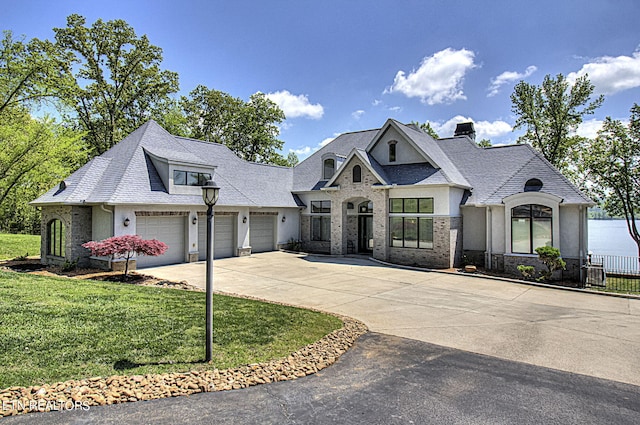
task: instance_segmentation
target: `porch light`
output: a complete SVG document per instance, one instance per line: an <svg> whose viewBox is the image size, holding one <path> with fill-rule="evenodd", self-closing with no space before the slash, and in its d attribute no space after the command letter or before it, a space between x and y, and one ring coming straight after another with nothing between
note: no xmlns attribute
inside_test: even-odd
<svg viewBox="0 0 640 425"><path fill-rule="evenodd" d="M202 195L204 202L207 206L212 206L216 204L218 200L220 188L216 184L213 180L207 180L202 187Z"/></svg>
<svg viewBox="0 0 640 425"><path fill-rule="evenodd" d="M128 227L130 223L130 219L127 217L126 217L123 222L123 225L126 227Z"/></svg>
<svg viewBox="0 0 640 425"><path fill-rule="evenodd" d="M192 224L194 224L194 226L197 222L197 216L193 216L192 220Z"/></svg>
<svg viewBox="0 0 640 425"><path fill-rule="evenodd" d="M286 220L286 216L283 216L281 221L284 223Z"/></svg>

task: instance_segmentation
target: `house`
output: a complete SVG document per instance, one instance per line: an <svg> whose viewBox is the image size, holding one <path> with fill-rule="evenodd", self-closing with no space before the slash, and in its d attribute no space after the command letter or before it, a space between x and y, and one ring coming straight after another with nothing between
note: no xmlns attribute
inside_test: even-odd
<svg viewBox="0 0 640 425"><path fill-rule="evenodd" d="M587 208L594 204L538 153L526 144L486 148L477 147L472 123L459 124L453 137L436 140L414 125L406 125L389 118L380 129L344 133L293 168L244 162L222 145L173 136L151 120L102 155L95 158L31 204L42 209L42 263L54 264L72 261L114 268L108 259L91 257L81 243L129 233L162 240L170 246L163 256L136 258L137 268L205 259L206 208L201 197L201 185L212 177L221 188L214 219L215 259L280 249L292 241L300 241L306 251L339 255L362 252L382 261L433 268L449 268L468 263L517 274L517 265L536 263L535 248L544 244L558 247L568 264L568 275L577 278L587 251Z"/></svg>

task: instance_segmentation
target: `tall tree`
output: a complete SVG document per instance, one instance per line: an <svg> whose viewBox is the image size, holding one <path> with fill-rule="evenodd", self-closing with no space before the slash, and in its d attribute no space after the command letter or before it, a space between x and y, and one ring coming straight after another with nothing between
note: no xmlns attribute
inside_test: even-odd
<svg viewBox="0 0 640 425"><path fill-rule="evenodd" d="M123 20L118 20L103 22L100 18L90 27L85 26L86 19L76 13L67 17L67 28L54 28L56 45L72 57L74 65L76 84L63 95L75 111L78 127L86 132L86 139L95 154L101 154L151 117L153 113L164 109L170 100L169 95L178 91L178 73L159 69L162 58L162 49L151 44L145 35L138 37L132 27Z"/></svg>
<svg viewBox="0 0 640 425"><path fill-rule="evenodd" d="M438 134L428 121L424 123L420 123L416 121L412 121L411 124L415 125L435 139L439 139L440 137Z"/></svg>
<svg viewBox="0 0 640 425"><path fill-rule="evenodd" d="M52 43L35 39L27 42L21 39L15 39L11 31L4 31L2 40L0 40L0 114L9 109L19 107L35 106L44 101L55 101L72 82L69 76L69 63L64 56L55 47Z"/></svg>
<svg viewBox="0 0 640 425"><path fill-rule="evenodd" d="M536 149L541 152L548 161L562 171L566 171L575 159L576 147L584 140L574 133L585 115L592 114L602 103L605 98L601 95L590 102L594 89L587 76L579 77L572 86L562 74L558 74L555 78L546 75L541 86L532 85L524 81L520 81L515 87L511 96L512 110L516 115L517 119L513 129L526 128L526 133L518 139L518 143L529 143Z"/></svg>
<svg viewBox="0 0 640 425"><path fill-rule="evenodd" d="M638 246L638 254L640 258L640 233L636 221L640 216L640 107L637 103L631 109L630 123L626 126L620 121L607 117L595 140L590 143L583 155L584 164L593 183L593 190L604 202L605 208L609 214L625 217L629 233Z"/></svg>
<svg viewBox="0 0 640 425"><path fill-rule="evenodd" d="M39 227L35 227L38 220L38 215L35 209L28 206L28 202L34 199L76 169L86 161L87 153L80 134L61 125L48 118L38 119L32 118L27 110L20 108L12 108L10 112L6 110L0 114L0 183L0 229L7 231L39 231Z"/></svg>
<svg viewBox="0 0 640 425"><path fill-rule="evenodd" d="M189 97L182 97L181 104L188 122L188 126L192 137L225 145L241 158L254 162L282 164L286 159L277 152L283 148L284 143L277 138L279 134L278 124L284 120L285 116L281 109L262 93L257 93L251 96L248 102L233 97L229 94L200 85L190 93Z"/></svg>

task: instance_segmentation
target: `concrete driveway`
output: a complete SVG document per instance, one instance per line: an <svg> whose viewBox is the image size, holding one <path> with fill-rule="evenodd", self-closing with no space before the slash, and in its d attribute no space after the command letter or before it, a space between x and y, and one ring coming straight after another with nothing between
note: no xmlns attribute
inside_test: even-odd
<svg viewBox="0 0 640 425"><path fill-rule="evenodd" d="M407 270L383 266L365 259L291 254L282 252L272 252L244 257L215 260L214 285L216 291L239 294L347 315L365 322L372 331L550 368L640 385L640 300L620 298L558 290L459 275ZM204 288L204 262L143 269L142 273L172 280L185 281Z"/></svg>

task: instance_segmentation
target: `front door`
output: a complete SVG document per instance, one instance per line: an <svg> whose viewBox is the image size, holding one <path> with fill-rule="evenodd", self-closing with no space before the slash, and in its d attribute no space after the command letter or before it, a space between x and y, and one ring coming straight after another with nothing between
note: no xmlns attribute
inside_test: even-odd
<svg viewBox="0 0 640 425"><path fill-rule="evenodd" d="M373 215L360 215L358 218L358 252L373 252Z"/></svg>

